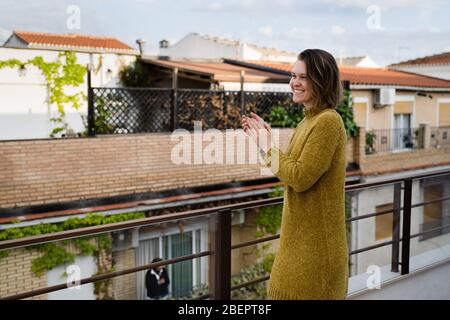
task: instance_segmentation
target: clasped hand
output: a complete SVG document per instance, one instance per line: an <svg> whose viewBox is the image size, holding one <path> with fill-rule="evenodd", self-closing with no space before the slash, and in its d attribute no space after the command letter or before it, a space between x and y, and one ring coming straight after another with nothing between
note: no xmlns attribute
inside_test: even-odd
<svg viewBox="0 0 450 320"><path fill-rule="evenodd" d="M266 123L263 119L256 114L252 112L250 116L243 115L241 122L242 127L245 133L249 135L260 149L265 153L271 148L272 144L272 133L270 125Z"/></svg>

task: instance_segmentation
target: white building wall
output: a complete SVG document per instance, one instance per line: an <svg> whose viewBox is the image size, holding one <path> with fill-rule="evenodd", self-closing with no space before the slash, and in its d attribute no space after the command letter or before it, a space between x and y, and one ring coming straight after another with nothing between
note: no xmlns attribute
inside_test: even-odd
<svg viewBox="0 0 450 320"><path fill-rule="evenodd" d="M54 124L49 119L57 114L55 105L49 105L49 96L45 80L40 70L32 66L27 66L24 75L20 75L17 69L6 68L0 69L0 140L48 138ZM77 64L88 65L92 58L94 68L92 75L92 86L116 87L120 85L119 72L122 67L131 64L136 58L132 55L121 55L109 53L98 54L82 53L77 53ZM48 62L57 60L58 51L48 50L22 49L0 47L0 60L17 59L24 62L40 55ZM76 132L84 132L85 128L81 117L87 115L87 101L84 101L80 110L75 110L69 106L66 107L66 120L71 128ZM83 92L87 97L87 76L84 83L77 88L69 88L65 91L69 94Z"/></svg>
<svg viewBox="0 0 450 320"><path fill-rule="evenodd" d="M220 59L222 58L244 60L259 60L291 62L296 62L296 56L291 56L281 53L265 54L257 48L243 42L234 44L228 44L215 41L196 34L190 34L167 48L160 48L160 56L168 56L173 59L179 59L183 58L188 59Z"/></svg>
<svg viewBox="0 0 450 320"><path fill-rule="evenodd" d="M241 50L240 54L237 58L237 59L246 60L262 60L262 56L261 52L258 51L246 44L242 44L241 46Z"/></svg>
<svg viewBox="0 0 450 320"><path fill-rule="evenodd" d="M47 272L47 286L51 286L55 285L64 284L68 282L72 284L73 287L48 293L48 300L95 300L96 296L94 293L94 284L90 283L78 286L71 282L70 281L77 278L82 279L94 276L97 272L97 265L93 256L77 256L73 264L69 265L60 265ZM76 270L71 268L78 268L80 274L73 273L66 275L67 271L72 272ZM70 276L70 279L67 277Z"/></svg>
<svg viewBox="0 0 450 320"><path fill-rule="evenodd" d="M215 42L194 34L190 34L176 43L166 48L160 48L160 55L164 56L168 56L174 59L184 58L193 59L220 59L222 58L237 59L239 55L239 47L237 46L226 45Z"/></svg>

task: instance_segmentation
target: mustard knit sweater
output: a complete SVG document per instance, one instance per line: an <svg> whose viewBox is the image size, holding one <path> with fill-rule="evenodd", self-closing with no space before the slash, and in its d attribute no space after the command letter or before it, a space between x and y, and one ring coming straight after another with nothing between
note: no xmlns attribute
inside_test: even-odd
<svg viewBox="0 0 450 320"><path fill-rule="evenodd" d="M285 153L272 146L265 158L266 165L270 166L275 175L284 183L284 201L279 246L270 276L268 296L271 299L345 299L348 285L348 253L345 220L345 183L346 161L345 151L347 138L342 118L334 109L327 108L314 113L309 110L305 110L305 117L299 124L292 135L288 149Z"/></svg>

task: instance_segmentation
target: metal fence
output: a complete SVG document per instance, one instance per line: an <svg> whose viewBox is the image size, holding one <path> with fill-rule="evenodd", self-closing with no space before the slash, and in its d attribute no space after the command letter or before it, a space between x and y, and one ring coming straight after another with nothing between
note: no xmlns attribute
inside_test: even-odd
<svg viewBox="0 0 450 320"><path fill-rule="evenodd" d="M368 154L383 152L395 151L407 149L414 149L421 148L422 144L421 137L424 136L420 134L424 131L420 128L408 128L404 129L403 128L399 129L389 129L371 130L366 132L366 142L365 153Z"/></svg>
<svg viewBox="0 0 450 320"><path fill-rule="evenodd" d="M302 107L292 102L292 94L287 92L226 91L189 89L130 88L108 88L90 87L88 93L89 108L88 117L89 135L104 134L139 133L150 132L167 132L179 128L194 130L194 121L200 121L203 129L214 128L218 129L239 128L242 113L256 112L263 117L267 117L275 107L284 107L288 114L296 114L301 111Z"/></svg>
<svg viewBox="0 0 450 320"><path fill-rule="evenodd" d="M431 127L431 134L430 145L434 147L449 146L450 144L450 126L443 126L439 127Z"/></svg>
<svg viewBox="0 0 450 320"><path fill-rule="evenodd" d="M232 245L231 240L232 229L231 216L234 211L283 203L283 197L277 197L240 203L222 207L208 208L177 213L161 216L154 216L147 218L71 230L4 241L0 241L0 250L6 250L85 236L118 231L132 228L163 224L168 222L203 216L215 215L215 229L213 245L211 249L194 254L182 256L162 261L138 266L124 270L108 272L81 279L80 285L96 282L146 270L162 265L168 265L209 256L214 260L213 277L210 277L214 284L213 289L209 292L195 299L230 299L232 291L266 281L270 278L269 274L240 284L232 286L231 281L231 256L233 250L278 239L280 235L272 235ZM346 192L358 191L374 187L390 185L394 186L393 191L394 204L393 209L356 216L346 219L347 223L358 221L388 214L392 214L392 239L362 248L358 248L348 252L350 256L387 246L391 246L391 271L404 275L410 273L411 239L445 233L450 227L448 220L444 221L437 226L429 227L416 234L411 234L411 216L413 208L450 200L450 195L428 201L413 204L413 181L427 178L449 176L450 170L443 170L419 175L413 175L401 178L383 180L376 182L352 185L344 187ZM23 299L68 288L70 284L65 283L57 285L11 295L0 297L0 299Z"/></svg>

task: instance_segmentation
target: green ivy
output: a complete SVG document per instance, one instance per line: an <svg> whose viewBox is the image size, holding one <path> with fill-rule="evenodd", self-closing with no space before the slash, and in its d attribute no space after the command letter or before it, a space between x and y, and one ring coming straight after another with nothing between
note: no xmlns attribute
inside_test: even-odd
<svg viewBox="0 0 450 320"><path fill-rule="evenodd" d="M270 273L273 265L274 261L276 255L274 253L270 253L265 256L262 263L262 266L265 271L265 272Z"/></svg>
<svg viewBox="0 0 450 320"><path fill-rule="evenodd" d="M32 262L32 268L33 273L37 276L41 276L45 270L50 270L57 266L61 264L70 263L74 262L75 258L75 255L66 251L66 249L54 243L47 244L43 244L39 246L34 246L29 249L36 249L43 254L41 257L35 258Z"/></svg>
<svg viewBox="0 0 450 320"><path fill-rule="evenodd" d="M85 67L77 63L76 54L73 52L67 51L58 53L58 59L53 62L47 62L40 56L35 57L25 62L15 59L0 61L0 69L5 68L13 68L26 69L27 64L40 69L46 81L47 87L49 91L49 104L55 103L57 107L58 113L58 117L52 117L51 120L56 126L52 131L50 135L52 137L61 132L68 129L68 125L65 120L65 115L64 104L71 104L74 109L79 110L81 103L87 96L82 92L70 95L65 93L66 87L70 86L76 88L83 84L86 71Z"/></svg>
<svg viewBox="0 0 450 320"><path fill-rule="evenodd" d="M257 231L257 237L261 237L268 233L272 234L276 234L280 228L281 224L282 210L282 204L278 204L274 205L271 205L260 208L256 221L257 226L259 227ZM283 188L278 185L273 192L269 193L269 197L278 197L283 196Z"/></svg>
<svg viewBox="0 0 450 320"><path fill-rule="evenodd" d="M355 137L358 133L358 129L357 125L354 120L353 106L353 102L350 90L343 90L343 98L340 103L337 107L336 110L341 116L343 120L346 131L348 137Z"/></svg>
<svg viewBox="0 0 450 320"><path fill-rule="evenodd" d="M303 108L300 108L299 111L289 114L285 107L279 106L272 109L268 117L268 122L271 126L275 127L288 128L295 128L298 124L303 118L304 116L303 112Z"/></svg>
<svg viewBox="0 0 450 320"><path fill-rule="evenodd" d="M38 250L42 255L32 261L32 270L35 275L39 276L46 270L50 270L55 267L62 264L73 262L76 256L68 252L63 246L72 243L80 250L81 254L87 256L96 255L101 251L110 250L112 244L112 240L110 236L106 234L100 234L102 235L84 237L75 239L62 241L61 244L55 243L44 244L27 247L30 250ZM127 213L108 216L97 214L90 214L83 218L71 218L59 224L42 224L20 228L11 228L0 231L0 241L17 239L20 238L45 234L93 226L113 223L143 218L145 217L145 213ZM5 251L0 251L0 257L6 257L9 253Z"/></svg>
<svg viewBox="0 0 450 320"><path fill-rule="evenodd" d="M265 282L260 282L253 285L245 287L232 291L232 300L248 300L265 299L267 294L266 290L266 286ZM248 268L241 270L240 274L232 277L231 282L232 282L232 286L237 285L259 278L266 276L268 274L263 264L259 263Z"/></svg>

